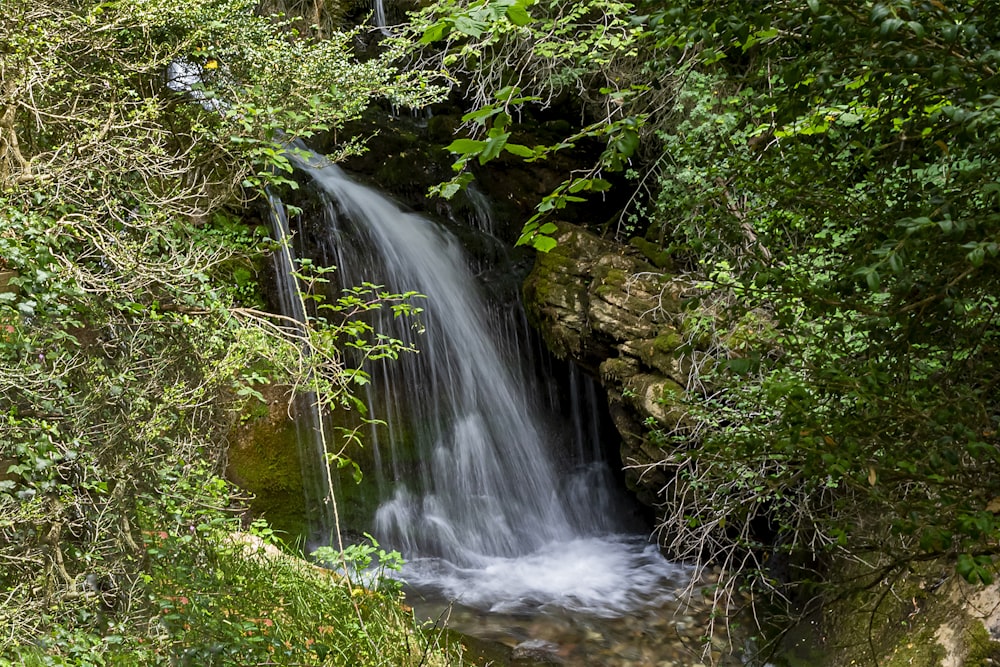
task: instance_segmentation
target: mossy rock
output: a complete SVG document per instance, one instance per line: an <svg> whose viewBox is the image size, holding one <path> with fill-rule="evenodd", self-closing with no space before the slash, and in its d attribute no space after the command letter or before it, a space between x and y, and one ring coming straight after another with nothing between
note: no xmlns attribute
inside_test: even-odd
<svg viewBox="0 0 1000 667"><path fill-rule="evenodd" d="M874 584L823 608L821 622L814 627L814 642L823 649L800 657L791 649L773 663L782 667L840 667L844 665L877 665L881 667L986 667L1000 663L1000 643L993 638L987 628L1000 629L1000 586L973 587L960 580L954 572L954 562L940 561L913 564L908 572L888 583ZM830 568L828 578L842 580L865 575L858 565L839 564Z"/></svg>
<svg viewBox="0 0 1000 667"><path fill-rule="evenodd" d="M657 336L653 341L653 347L655 351L664 354L670 354L674 352L683 345L683 338L677 330L671 327L665 329L664 332Z"/></svg>
<svg viewBox="0 0 1000 667"><path fill-rule="evenodd" d="M258 419L244 429L237 442L229 451L228 477L241 488L251 493L250 510L255 517L263 518L290 543L305 539L310 534L295 423L290 420Z"/></svg>
<svg viewBox="0 0 1000 667"><path fill-rule="evenodd" d="M641 252L644 257L656 268L666 271L672 271L674 267L672 258L670 253L657 244L649 241L641 237L634 237L630 239L629 244Z"/></svg>
<svg viewBox="0 0 1000 667"><path fill-rule="evenodd" d="M607 382L614 384L621 384L628 378L638 372L638 365L634 360L624 357L606 359L600 366L600 373L602 378Z"/></svg>
<svg viewBox="0 0 1000 667"><path fill-rule="evenodd" d="M603 288L606 292L608 288L620 288L624 287L629 277L624 270L616 268L599 266L596 268L605 270L596 272L597 277L601 280L602 285L598 289L598 294Z"/></svg>
<svg viewBox="0 0 1000 667"><path fill-rule="evenodd" d="M982 624L976 623L971 626L966 636L966 641L969 651L966 661L966 667L985 667L993 665L1000 665L1000 641L993 640L990 634Z"/></svg>

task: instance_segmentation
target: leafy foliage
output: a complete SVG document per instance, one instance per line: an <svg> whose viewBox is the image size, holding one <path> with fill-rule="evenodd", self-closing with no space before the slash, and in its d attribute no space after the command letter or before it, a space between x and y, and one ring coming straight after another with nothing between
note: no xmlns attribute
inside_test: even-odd
<svg viewBox="0 0 1000 667"><path fill-rule="evenodd" d="M573 203L585 201L584 194L603 192L610 186L601 174L622 171L637 149L643 117L640 113L622 113L622 103L636 91L610 79L610 74L628 69L637 57L643 26L629 18L631 3L600 0L577 2L522 0L445 0L433 3L413 16L410 32L402 37L427 45L416 61L428 69L437 69L461 91L472 109L462 118L472 137L458 139L446 148L458 157L453 166L456 176L431 190L433 194L451 197L472 180L472 165L484 165L505 153L533 162L586 142L602 142L606 147L594 165L570 176L540 203L537 214L525 226L518 244L528 244L543 252L554 246L553 231L543 218ZM529 146L516 141L516 119L525 110L546 109L567 95L580 95L584 112L595 119L555 144Z"/></svg>
<svg viewBox="0 0 1000 667"><path fill-rule="evenodd" d="M291 184L282 142L323 130L335 131L376 96L418 102L434 92L416 74L400 75L390 63L393 53L360 64L351 57L349 33L323 41L300 39L283 19L254 15L253 4L239 0L77 2L4 0L0 5L0 270L6 278L0 296L0 583L3 594L4 658L24 653L42 664L108 664L132 655L149 665L183 658L196 640L171 625L161 637L163 615L149 596L186 577L213 614L196 617L203 624L221 608L208 605L214 584L262 594L264 565L251 566L212 546L221 531L235 529L221 474L227 428L265 381L327 389L326 400L351 405L347 389L364 378L341 357L340 345L353 345L369 356L392 356L399 346L372 336L352 323L353 315L380 303L364 288L322 308L323 317L292 325L261 310L255 275L265 255L280 246L255 229L236 222L235 207L267 186ZM249 637L215 625L230 653L263 656ZM148 532L168 534L161 560L146 549ZM138 645L148 635L156 650ZM229 655L216 664L239 662Z"/></svg>
<svg viewBox="0 0 1000 667"><path fill-rule="evenodd" d="M646 238L663 242L703 288L702 306L728 331L755 311L772 333L754 346L732 349L719 340L716 355L729 358L703 379L710 388L694 405L707 429L692 450L686 434L675 434L684 446L665 459L679 472L676 493L688 514L667 530L676 548L696 543L733 554L779 549L801 565L831 554L865 559L877 580L915 560L947 555L969 581L990 581L998 529L995 511L998 406L995 399L998 202L993 193L999 177L995 73L999 31L993 13L971 3L811 3L760 10L724 3L683 3L650 14L649 25L681 64L677 102L657 132L665 151L657 179L660 186ZM777 556L761 566L764 580L780 575ZM811 577L804 570L784 576Z"/></svg>
<svg viewBox="0 0 1000 667"><path fill-rule="evenodd" d="M179 664L202 665L258 664L385 665L445 664L458 656L438 644L440 637L417 634L413 616L401 606L398 589L373 576L374 585L342 576L282 553L270 544L270 528L256 522L248 533L238 531L238 519L222 517L205 502L226 504L226 487L201 470L185 479L175 478L182 486L166 496L146 499L142 510L152 517L174 517L174 521L144 534L150 566L145 576L146 588L159 628L146 641L154 653L176 656ZM358 544L340 558L365 557L366 549ZM208 494L186 484L207 484Z"/></svg>

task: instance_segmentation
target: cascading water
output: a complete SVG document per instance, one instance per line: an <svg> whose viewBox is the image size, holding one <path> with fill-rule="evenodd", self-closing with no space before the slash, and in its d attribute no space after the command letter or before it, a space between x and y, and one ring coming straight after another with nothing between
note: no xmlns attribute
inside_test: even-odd
<svg viewBox="0 0 1000 667"><path fill-rule="evenodd" d="M372 17L373 23L384 35L391 35L387 25L387 17L385 5L385 0L373 0L373 13Z"/></svg>
<svg viewBox="0 0 1000 667"><path fill-rule="evenodd" d="M304 392L293 397L297 446L303 477L306 509L311 530L310 541L330 540L336 525L332 505L328 496L332 485L323 442L323 421L314 392ZM291 233L285 206L276 195L268 192L268 203L273 235L281 246L272 256L280 311L288 320L281 325L291 327L293 336L300 336L307 320L305 304L300 295L300 287L295 275L294 254L291 244Z"/></svg>
<svg viewBox="0 0 1000 667"><path fill-rule="evenodd" d="M542 424L545 393L525 374L516 332L525 319L485 305L454 238L429 221L405 212L381 195L348 179L339 169L299 146L289 157L314 179L323 203L329 247L346 285L383 282L396 291L417 290L429 297L421 340L386 318L378 326L422 352L378 369L378 391L368 392L372 413L387 426L370 434L381 502L373 520L382 543L398 548L408 560L403 574L416 591L430 591L446 601L451 626L472 635L509 642L550 664L549 657L566 665L703 664L691 647L701 645L711 607L674 599L673 591L688 579L684 568L667 562L643 536L624 531L609 469L600 462L594 386L577 378L569 383L573 413L570 447ZM327 459L325 422L314 393L296 397L296 427L312 540L343 544L334 495L334 481ZM273 231L282 248L274 257L280 308L293 335L299 335L308 315L295 272L287 212L279 198L268 195ZM180 61L170 64L168 87L187 92L208 110L219 111L225 106L192 90L200 78L190 65ZM475 227L492 234L493 221L483 196L470 190ZM525 612L547 611L536 615L530 632L519 627ZM386 33L383 0L375 0L377 25ZM483 617L473 610L487 610L502 628L483 626Z"/></svg>
<svg viewBox="0 0 1000 667"><path fill-rule="evenodd" d="M518 350L501 339L456 240L437 225L398 206L375 191L351 180L338 168L315 156L310 159L292 158L313 179L324 210L329 258L344 285L377 282L392 291L414 290L426 296L420 334L388 317L378 326L420 350L374 370L370 417L386 421L387 427L374 429L367 441L380 468L377 481L381 497L372 530L383 544L400 550L407 561L403 577L416 588L435 590L468 606L489 610L569 609L611 617L667 600L685 575L682 567L666 562L644 537L622 533L608 474L591 459L595 444L591 426L579 419L573 444L547 428L541 393L518 363Z"/></svg>

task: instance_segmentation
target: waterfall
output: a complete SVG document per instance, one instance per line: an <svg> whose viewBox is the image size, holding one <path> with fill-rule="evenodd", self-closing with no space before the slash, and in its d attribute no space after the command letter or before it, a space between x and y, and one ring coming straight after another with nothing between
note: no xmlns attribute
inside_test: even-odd
<svg viewBox="0 0 1000 667"><path fill-rule="evenodd" d="M387 424L373 429L366 441L378 468L376 483L380 496L372 531L383 544L400 550L408 563L403 577L414 586L435 589L466 604L489 609L539 608L547 605L583 609L599 614L616 614L660 598L683 573L641 537L623 531L607 467L594 460L598 442L592 415L579 415L566 436L551 428L542 391L519 360L524 356L508 334L512 327L496 322L454 237L429 220L406 211L376 191L353 181L340 169L316 156L291 158L312 180L321 205L326 262L336 266L341 284L378 283L391 292L416 291L426 297L417 332L413 323L386 314L376 326L420 351L371 369L370 416ZM593 387L578 379L570 384L575 404L597 401Z"/></svg>
<svg viewBox="0 0 1000 667"><path fill-rule="evenodd" d="M476 187L475 183L471 183L466 187L465 194L468 201L473 210L471 221L479 230L487 234L491 235L495 234L495 223L493 216L491 207L485 195Z"/></svg>
<svg viewBox="0 0 1000 667"><path fill-rule="evenodd" d="M387 36L391 34L388 28L387 15L385 5L385 0L373 0L373 20L374 26L378 28L383 34Z"/></svg>
<svg viewBox="0 0 1000 667"><path fill-rule="evenodd" d="M310 527L310 541L330 541L336 526L333 508L329 494L332 484L323 441L323 424L316 394L310 391L295 395L292 402L298 454L303 475L304 498ZM275 194L268 192L268 209L274 238L281 246L272 256L280 313L291 321L282 325L293 328L293 335L299 335L306 322L305 304L300 296L298 280L295 275L295 258L291 243L291 234L286 209L282 201Z"/></svg>

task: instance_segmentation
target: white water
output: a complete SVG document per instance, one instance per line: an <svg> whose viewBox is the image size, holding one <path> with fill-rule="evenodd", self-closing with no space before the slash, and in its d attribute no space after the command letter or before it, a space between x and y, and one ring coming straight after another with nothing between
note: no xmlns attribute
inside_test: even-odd
<svg viewBox="0 0 1000 667"><path fill-rule="evenodd" d="M377 481L381 499L372 531L383 545L400 550L407 562L402 576L416 588L433 591L472 607L497 611L564 608L599 616L617 616L645 606L662 604L686 578L685 569L663 559L644 537L626 533L616 516L625 512L613 490L610 472L593 456L598 449L595 418L577 414L568 437L548 428L543 393L518 361L522 354L506 326L493 318L454 238L434 223L403 210L377 192L350 180L340 169L315 157L297 165L312 177L323 202L330 263L337 265L343 284L379 283L391 291L416 290L427 297L419 336L411 324L385 317L378 326L420 350L374 369L370 416L388 422L365 438L380 468ZM579 380L571 383L575 403L597 405L592 388Z"/></svg>
<svg viewBox="0 0 1000 667"><path fill-rule="evenodd" d="M464 568L441 559L417 558L407 563L407 578L434 588L447 599L466 606L508 614L562 609L600 617L617 617L646 606L659 607L672 600L677 578L684 573L666 564L656 547L642 537L611 534L553 542L534 552L516 557L489 557L477 567Z"/></svg>
<svg viewBox="0 0 1000 667"><path fill-rule="evenodd" d="M382 33L388 36L390 32L388 28L386 10L384 0L373 0L373 23Z"/></svg>
<svg viewBox="0 0 1000 667"><path fill-rule="evenodd" d="M330 486L330 471L326 463L325 450L322 441L322 419L315 392L305 392L294 397L295 426L297 445L303 477L306 507L310 523L314 528L314 534L309 536L311 541L331 541L331 527L335 525L334 516L328 493ZM272 256L274 267L281 314L292 320L280 322L279 326L292 329L292 336L300 336L307 318L303 300L299 296L300 287L295 275L294 254L291 245L291 233L285 207L279 198L272 193L268 193L268 203L274 238L282 245Z"/></svg>

